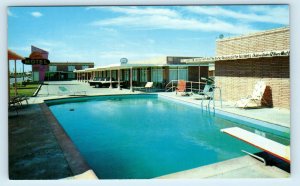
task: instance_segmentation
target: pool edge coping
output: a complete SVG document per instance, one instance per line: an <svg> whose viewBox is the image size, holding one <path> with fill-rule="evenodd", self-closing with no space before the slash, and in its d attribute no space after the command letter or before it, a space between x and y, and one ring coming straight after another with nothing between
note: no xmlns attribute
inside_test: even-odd
<svg viewBox="0 0 300 186"><path fill-rule="evenodd" d="M56 119L51 111L45 102L44 102L40 104L40 107L44 114L47 120L48 121L54 135L61 149L71 171L73 175L71 177L61 178L63 179L67 179L71 178L78 179L99 179L83 157L71 139L62 127L57 119ZM88 171L89 175L87 176L79 176L81 175L85 175Z"/></svg>

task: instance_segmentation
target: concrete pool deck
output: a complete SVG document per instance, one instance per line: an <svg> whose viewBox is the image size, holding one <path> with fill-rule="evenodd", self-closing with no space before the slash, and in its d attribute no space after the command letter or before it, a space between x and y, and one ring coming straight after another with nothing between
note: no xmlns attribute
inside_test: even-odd
<svg viewBox="0 0 300 186"><path fill-rule="evenodd" d="M11 179L87 179L92 178L97 179L93 172L84 161L80 154L71 142L64 144L61 142L70 139L61 132L56 132L60 130L57 126L53 128L53 124L58 122L51 115L44 106L44 100L51 99L68 98L70 93L85 91L84 96L108 95L123 94L137 94L142 93L137 91L133 93L127 89L120 90L116 88L111 89L107 88L94 88L85 83L72 81L66 82L49 82L48 85L43 85L37 96L29 98L29 105L19 110L18 116L14 111L9 112L9 171ZM260 162L248 156L235 159L228 160L233 167L240 167L235 169L229 168L225 169L220 173L206 177L235 178L251 177L255 178L266 177L270 177L271 170L273 177L289 177L289 173L277 168L273 166L262 166ZM221 109L216 102L216 109L220 109L229 112L265 121L288 128L290 127L290 115L289 110L273 108L267 108L246 110L233 108L231 103L224 102ZM210 169L217 165L209 165L207 166L198 168L178 173L177 175L172 174L163 178L188 178L192 177L199 178L205 178L203 170ZM187 102L200 105L197 94L189 97L180 96L176 96L174 92L161 92L160 95ZM65 87L68 91L63 94L58 91L60 86ZM217 167L226 167L226 162L221 162ZM254 170L258 174L253 174ZM66 153L64 150L69 148Z"/></svg>

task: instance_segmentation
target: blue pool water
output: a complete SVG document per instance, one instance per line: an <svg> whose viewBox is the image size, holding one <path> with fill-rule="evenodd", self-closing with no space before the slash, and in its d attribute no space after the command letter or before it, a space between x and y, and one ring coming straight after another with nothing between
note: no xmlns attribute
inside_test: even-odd
<svg viewBox="0 0 300 186"><path fill-rule="evenodd" d="M203 112L198 108L171 101L155 96L141 96L106 96L90 98L72 99L48 102L49 107L62 126L98 177L102 179L112 179L151 178L218 162L245 155L241 150L245 150L252 153L259 152L259 150L241 141L220 132L220 129L229 127L236 126L252 131L258 130L226 120L221 117L212 115L207 112ZM263 133L268 137L284 144L289 143L289 140L269 133Z"/></svg>

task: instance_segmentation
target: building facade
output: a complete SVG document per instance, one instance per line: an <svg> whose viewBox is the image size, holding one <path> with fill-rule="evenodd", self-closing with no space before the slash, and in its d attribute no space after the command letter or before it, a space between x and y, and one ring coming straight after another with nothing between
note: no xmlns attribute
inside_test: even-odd
<svg viewBox="0 0 300 186"><path fill-rule="evenodd" d="M193 82L199 82L201 79L201 77L208 77L208 64L190 64L182 63L180 59L195 58L193 57L164 56L151 59L139 61L133 61L126 64L119 64L97 67L89 69L83 70L76 70L77 76L79 81L84 81L86 82L94 77L111 77L115 80L120 79L128 88L132 83L132 86L144 86L146 82L153 82L155 87L159 89L165 89L166 85L170 84L171 81L175 81L182 80ZM194 83L196 84L192 85L195 89L199 89L199 84Z"/></svg>
<svg viewBox="0 0 300 186"><path fill-rule="evenodd" d="M234 101L241 99L244 96L251 95L255 84L258 80L262 80L266 82L267 87L263 97L266 101L265 106L289 108L290 106L290 62L289 58L290 44L290 32L288 27L255 33L248 35L224 39L220 39L216 41L215 75L216 85L222 88L222 94L223 100Z"/></svg>
<svg viewBox="0 0 300 186"><path fill-rule="evenodd" d="M51 62L50 64L45 66L46 70L45 79L45 81L50 81L69 80L73 80L77 78L75 72L74 74L74 70L81 70L94 67L94 63L90 62ZM32 80L35 81L39 81L39 65L33 65L32 68Z"/></svg>

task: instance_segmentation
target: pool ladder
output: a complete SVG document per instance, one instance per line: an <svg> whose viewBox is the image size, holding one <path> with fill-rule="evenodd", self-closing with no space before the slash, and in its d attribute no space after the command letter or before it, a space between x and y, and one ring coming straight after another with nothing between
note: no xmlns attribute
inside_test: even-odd
<svg viewBox="0 0 300 186"><path fill-rule="evenodd" d="M213 103L213 110L215 113L215 90L218 89L219 91L220 103L221 109L222 107L222 95L221 88L219 87L213 87L212 92L210 92L209 97L208 95L209 100L205 107L206 107L206 110L209 111L210 111L210 106L212 100ZM201 107L203 111L204 109L203 110L204 105L203 103L205 99L203 98L206 96L203 96L201 102Z"/></svg>

